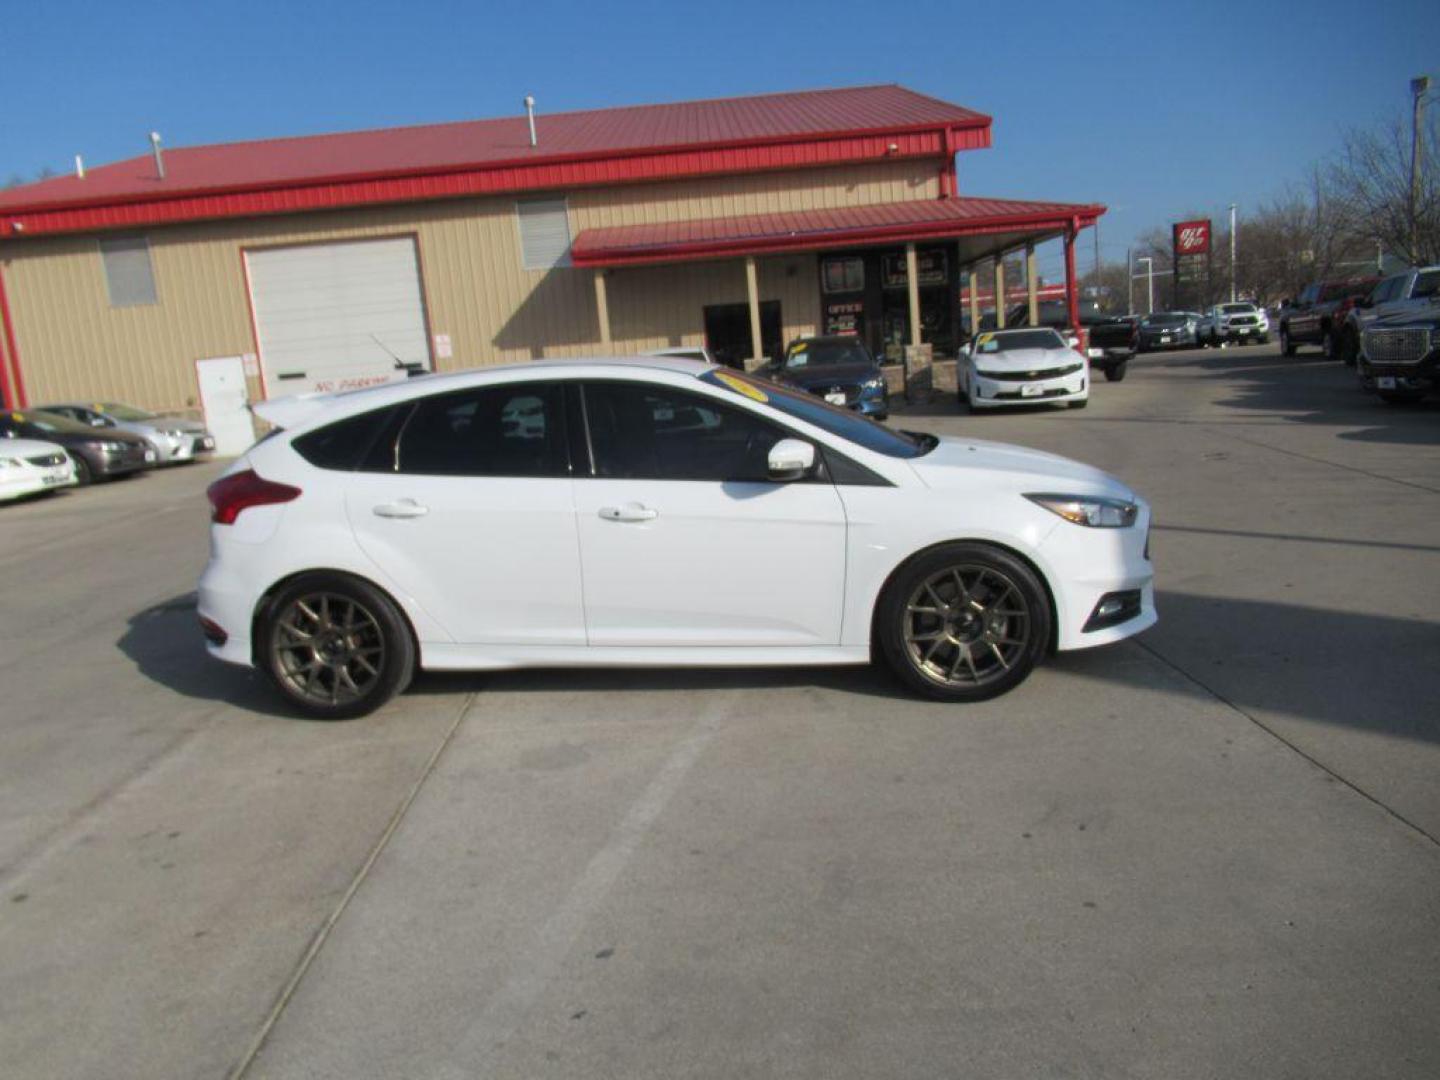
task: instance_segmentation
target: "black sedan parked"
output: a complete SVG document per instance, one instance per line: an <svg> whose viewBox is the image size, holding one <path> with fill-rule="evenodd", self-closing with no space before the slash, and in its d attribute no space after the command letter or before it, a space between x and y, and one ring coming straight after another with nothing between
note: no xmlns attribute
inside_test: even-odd
<svg viewBox="0 0 1440 1080"><path fill-rule="evenodd" d="M99 430L68 418L39 410L22 410L0 413L0 438L34 438L58 444L64 448L75 462L77 483L84 485L93 479L114 477L153 467L156 463L156 452L146 439L138 435L109 429Z"/></svg>
<svg viewBox="0 0 1440 1080"><path fill-rule="evenodd" d="M1168 348L1193 347L1197 345L1197 320L1192 313L1182 311L1154 312L1142 318L1139 325L1139 347L1142 352Z"/></svg>
<svg viewBox="0 0 1440 1080"><path fill-rule="evenodd" d="M772 363L765 372L769 378L822 397L829 403L849 408L880 421L888 417L888 397L884 374L864 343L853 336L800 338L790 343L782 360Z"/></svg>

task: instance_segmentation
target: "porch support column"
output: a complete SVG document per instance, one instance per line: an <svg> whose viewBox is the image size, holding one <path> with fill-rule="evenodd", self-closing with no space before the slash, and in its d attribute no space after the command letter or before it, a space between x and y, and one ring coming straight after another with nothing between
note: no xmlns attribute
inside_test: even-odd
<svg viewBox="0 0 1440 1080"><path fill-rule="evenodd" d="M593 272L593 276L600 341L604 345L609 346L612 340L608 307L607 289L604 268L596 268Z"/></svg>
<svg viewBox="0 0 1440 1080"><path fill-rule="evenodd" d="M969 301L970 333L972 338L980 334L980 303L978 294L979 288L979 276L972 265L968 272L969 290Z"/></svg>
<svg viewBox="0 0 1440 1080"><path fill-rule="evenodd" d="M1038 274L1034 242L1026 243L1025 253L1028 305L1028 317L1029 325L1034 327L1039 325L1038 295Z"/></svg>
<svg viewBox="0 0 1440 1080"><path fill-rule="evenodd" d="M1005 291L1004 252L996 255L994 259L994 298L996 318L996 329L1003 329L1005 325Z"/></svg>
<svg viewBox="0 0 1440 1080"><path fill-rule="evenodd" d="M760 309L758 290L758 278L756 262L754 256L747 256L745 260L745 268L752 348L750 360L747 364L747 371L761 366L762 348Z"/></svg>
<svg viewBox="0 0 1440 1080"><path fill-rule="evenodd" d="M1078 303L1077 280L1075 258L1075 243L1078 230L1078 221L1072 221L1065 234L1064 243L1066 286L1066 296L1068 315L1071 328L1078 335L1080 331L1080 319Z"/></svg>
<svg viewBox="0 0 1440 1080"><path fill-rule="evenodd" d="M918 265L916 245L912 242L906 244L906 263L910 332L910 345L917 346L921 345L920 303L918 285Z"/></svg>

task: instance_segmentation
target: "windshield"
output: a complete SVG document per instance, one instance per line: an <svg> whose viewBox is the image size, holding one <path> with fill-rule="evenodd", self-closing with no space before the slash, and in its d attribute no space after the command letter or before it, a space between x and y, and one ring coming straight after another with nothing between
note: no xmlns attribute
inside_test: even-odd
<svg viewBox="0 0 1440 1080"><path fill-rule="evenodd" d="M939 442L934 436L901 432L847 409L830 405L814 395L791 389L769 381L730 370L713 370L699 376L701 380L726 389L746 398L764 403L787 415L818 427L827 432L872 451L896 458L915 458L927 453Z"/></svg>
<svg viewBox="0 0 1440 1080"><path fill-rule="evenodd" d="M90 426L56 414L40 411L30 411L22 413L11 413L12 418L21 423L27 423L47 432L93 435L94 431Z"/></svg>
<svg viewBox="0 0 1440 1080"><path fill-rule="evenodd" d="M1221 312L1225 314L1243 314L1254 313L1256 310L1254 305L1249 303L1227 303L1220 306Z"/></svg>
<svg viewBox="0 0 1440 1080"><path fill-rule="evenodd" d="M1158 326L1162 327L1183 325L1187 320L1187 316L1183 313L1162 312L1147 316L1142 323L1147 326Z"/></svg>
<svg viewBox="0 0 1440 1080"><path fill-rule="evenodd" d="M1065 348L1065 342L1054 330L1044 329L1023 330L982 334L976 340L976 352L987 354L1028 349L1054 349Z"/></svg>
<svg viewBox="0 0 1440 1080"><path fill-rule="evenodd" d="M97 410L116 420L124 422L140 422L156 418L154 414L138 408L119 403L106 402Z"/></svg>
<svg viewBox="0 0 1440 1080"><path fill-rule="evenodd" d="M872 360L864 345L857 341L801 341L790 344L784 363L786 370L807 367L830 366L845 364L873 364Z"/></svg>
<svg viewBox="0 0 1440 1080"><path fill-rule="evenodd" d="M1356 282L1348 282L1325 285L1320 292L1319 300L1323 302L1367 295L1376 283L1376 279L1367 279Z"/></svg>

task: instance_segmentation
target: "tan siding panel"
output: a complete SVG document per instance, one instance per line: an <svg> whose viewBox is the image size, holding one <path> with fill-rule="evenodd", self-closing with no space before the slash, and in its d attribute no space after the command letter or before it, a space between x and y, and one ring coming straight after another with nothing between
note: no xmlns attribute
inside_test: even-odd
<svg viewBox="0 0 1440 1080"><path fill-rule="evenodd" d="M522 268L513 199L485 198L190 225L149 231L158 302L153 306L110 308L97 241L91 236L11 242L1 247L27 389L32 401L93 397L126 400L151 408L196 408L195 359L256 351L241 252L249 247L407 234L417 235L429 330L450 336L455 355L436 361L441 369L601 351L590 270L529 271ZM569 192L572 235L584 228L938 197L937 163L904 161ZM743 264L729 261L614 271L609 282L614 352L622 354L702 341L704 305L745 301ZM786 338L814 332L818 320L815 257L803 255L762 259L760 265L761 299L781 301Z"/></svg>

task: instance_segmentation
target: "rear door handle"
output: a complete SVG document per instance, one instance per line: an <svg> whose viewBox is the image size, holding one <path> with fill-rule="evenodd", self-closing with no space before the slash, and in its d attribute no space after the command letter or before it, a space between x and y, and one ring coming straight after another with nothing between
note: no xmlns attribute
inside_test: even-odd
<svg viewBox="0 0 1440 1080"><path fill-rule="evenodd" d="M605 520L619 522L640 522L653 520L658 517L658 511L635 502L621 507L602 507L598 512L600 517Z"/></svg>
<svg viewBox="0 0 1440 1080"><path fill-rule="evenodd" d="M428 514L429 508L410 499L402 499L395 502L377 505L373 509L374 514L381 517L395 519L407 519L418 518Z"/></svg>

